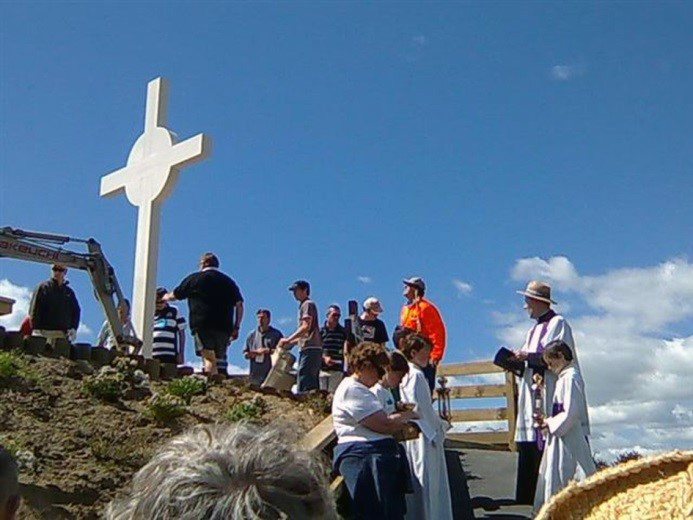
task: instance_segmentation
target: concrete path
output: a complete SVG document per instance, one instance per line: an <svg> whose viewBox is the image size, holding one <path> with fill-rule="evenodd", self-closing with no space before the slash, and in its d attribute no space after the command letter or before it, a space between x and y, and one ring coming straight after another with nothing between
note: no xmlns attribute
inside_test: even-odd
<svg viewBox="0 0 693 520"><path fill-rule="evenodd" d="M466 474L475 519L514 520L525 520L531 518L531 506L522 506L514 505L515 482L517 458L517 454L512 452L485 450L456 447L454 443L446 443L446 449L451 449L459 454L461 464Z"/></svg>

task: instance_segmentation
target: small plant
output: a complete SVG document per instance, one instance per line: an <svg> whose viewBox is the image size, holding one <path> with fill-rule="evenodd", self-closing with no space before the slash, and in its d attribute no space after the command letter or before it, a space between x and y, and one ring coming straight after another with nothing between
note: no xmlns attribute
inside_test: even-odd
<svg viewBox="0 0 693 520"><path fill-rule="evenodd" d="M95 459L104 462L110 462L118 465L122 465L137 469L146 463L147 458L142 448L138 446L134 446L126 439L95 438L90 443L89 447L91 452Z"/></svg>
<svg viewBox="0 0 693 520"><path fill-rule="evenodd" d="M8 386L14 380L21 379L34 384L38 378L36 373L29 365L26 359L22 356L15 352L0 352L0 387Z"/></svg>
<svg viewBox="0 0 693 520"><path fill-rule="evenodd" d="M179 397L165 393L163 394L156 394L149 399L146 406L146 415L158 423L164 425L168 424L180 417L186 414L186 410L185 401Z"/></svg>
<svg viewBox="0 0 693 520"><path fill-rule="evenodd" d="M165 393L181 398L185 402L186 406L190 404L193 396L206 394L207 384L206 378L198 376L189 376L180 379L174 380L168 383L165 388Z"/></svg>
<svg viewBox="0 0 693 520"><path fill-rule="evenodd" d="M637 460L643 457L639 452L632 450L634 451L626 451L618 455L613 465L615 465L633 460Z"/></svg>
<svg viewBox="0 0 693 520"><path fill-rule="evenodd" d="M241 421L256 422L260 422L263 415L267 410L267 403L259 396L255 396L252 400L239 402L235 403L224 415L223 418L228 422L237 422Z"/></svg>
<svg viewBox="0 0 693 520"><path fill-rule="evenodd" d="M9 380L18 377L19 371L19 357L15 354L11 352L0 352L0 380Z"/></svg>
<svg viewBox="0 0 693 520"><path fill-rule="evenodd" d="M125 379L122 373L111 367L103 367L97 375L85 378L82 383L82 389L84 393L106 401L113 402L117 401L124 391L124 383Z"/></svg>

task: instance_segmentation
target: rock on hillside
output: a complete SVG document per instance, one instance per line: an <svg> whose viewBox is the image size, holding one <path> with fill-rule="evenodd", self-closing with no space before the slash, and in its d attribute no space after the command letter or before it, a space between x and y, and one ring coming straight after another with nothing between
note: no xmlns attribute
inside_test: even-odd
<svg viewBox="0 0 693 520"><path fill-rule="evenodd" d="M23 503L20 512L21 519L96 519L107 503L128 484L131 477L167 439L195 424L248 419L266 423L277 417L291 425L292 435L310 430L326 415L327 402L320 396L314 396L309 402L255 392L242 381L231 379L209 385L204 394L191 397L189 406L176 399L163 398L163 406L158 420L152 415L151 392L164 396L170 388L166 383L149 383L147 379L129 387L116 369L108 377L115 378L118 396L109 401L87 393L86 387L95 388L91 365L62 359L50 359L0 351L0 443L14 453L20 462ZM175 411L182 411L182 417L171 418ZM114 389L106 385L99 390Z"/></svg>

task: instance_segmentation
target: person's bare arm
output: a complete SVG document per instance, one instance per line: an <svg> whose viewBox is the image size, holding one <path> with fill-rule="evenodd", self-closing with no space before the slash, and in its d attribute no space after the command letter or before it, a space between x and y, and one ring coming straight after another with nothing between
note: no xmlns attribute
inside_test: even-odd
<svg viewBox="0 0 693 520"><path fill-rule="evenodd" d="M413 412L404 412L388 416L384 411L381 410L368 416L360 421L360 424L369 429L377 433L392 435L401 431L405 423L417 417Z"/></svg>
<svg viewBox="0 0 693 520"><path fill-rule="evenodd" d="M301 324L294 333L287 337L280 339L277 345L277 348L288 348L284 346L286 345L292 346L295 342L309 331L312 323L312 319L309 315L301 319Z"/></svg>

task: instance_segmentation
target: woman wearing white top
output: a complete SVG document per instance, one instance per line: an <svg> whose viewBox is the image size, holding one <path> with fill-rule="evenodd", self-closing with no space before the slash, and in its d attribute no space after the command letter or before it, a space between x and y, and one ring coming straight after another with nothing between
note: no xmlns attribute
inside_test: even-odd
<svg viewBox="0 0 693 520"><path fill-rule="evenodd" d="M402 520L404 513L403 509L404 475L399 470L397 444L392 435L401 431L407 421L416 418L416 414L409 412L388 415L370 389L384 375L388 360L384 347L376 343L364 342L355 347L349 355L349 365L353 372L351 376L344 378L335 392L332 407L333 425L338 438L338 443L334 451L334 469L342 475L352 500L352 516L360 520Z"/></svg>
<svg viewBox="0 0 693 520"><path fill-rule="evenodd" d="M413 480L414 493L406 496L407 511L405 518L415 520L452 520L452 508L444 450L445 435L442 420L433 407L429 385L423 371L428 364L432 344L425 338L417 334L412 334L404 340L401 350L409 362L409 373L404 377L400 386L401 399L405 403L415 403L414 410L420 418L416 422L422 433L418 438L404 442Z"/></svg>

